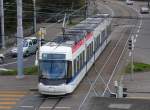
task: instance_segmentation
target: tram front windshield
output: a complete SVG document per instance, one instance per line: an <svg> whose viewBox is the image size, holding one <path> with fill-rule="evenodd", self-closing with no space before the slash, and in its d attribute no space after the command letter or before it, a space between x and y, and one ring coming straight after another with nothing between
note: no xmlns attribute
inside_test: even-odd
<svg viewBox="0 0 150 110"><path fill-rule="evenodd" d="M44 78L53 79L64 79L66 74L66 61L62 60L47 60L49 61L44 60L42 61L40 61L40 70L42 74L42 75Z"/></svg>

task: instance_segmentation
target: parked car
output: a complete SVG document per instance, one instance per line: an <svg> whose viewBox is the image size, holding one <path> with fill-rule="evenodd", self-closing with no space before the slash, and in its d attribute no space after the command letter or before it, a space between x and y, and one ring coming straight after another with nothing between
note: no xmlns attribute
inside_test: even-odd
<svg viewBox="0 0 150 110"><path fill-rule="evenodd" d="M129 5L133 5L133 1L129 0L126 0L126 4Z"/></svg>
<svg viewBox="0 0 150 110"><path fill-rule="evenodd" d="M38 41L36 37L26 37L25 39L24 37L23 46L23 56L30 56L28 55L32 54L36 53L36 51L38 48ZM17 46L16 46L12 48L10 54L11 52L11 55L12 57L17 56Z"/></svg>
<svg viewBox="0 0 150 110"><path fill-rule="evenodd" d="M3 63L4 63L4 58L5 58L3 54L0 54L0 64Z"/></svg>
<svg viewBox="0 0 150 110"><path fill-rule="evenodd" d="M140 12L141 14L148 13L149 13L149 8L145 6L144 6L140 8Z"/></svg>

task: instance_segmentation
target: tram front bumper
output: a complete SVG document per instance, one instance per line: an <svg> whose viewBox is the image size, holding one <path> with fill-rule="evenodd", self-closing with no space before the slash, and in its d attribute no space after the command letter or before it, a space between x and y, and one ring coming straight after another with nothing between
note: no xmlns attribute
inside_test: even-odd
<svg viewBox="0 0 150 110"><path fill-rule="evenodd" d="M44 85L43 83L39 83L38 88L38 89L41 94L50 95L64 95L68 93L69 93L69 89L66 88L68 88L66 84L62 84L57 86L55 85L56 86L52 85Z"/></svg>

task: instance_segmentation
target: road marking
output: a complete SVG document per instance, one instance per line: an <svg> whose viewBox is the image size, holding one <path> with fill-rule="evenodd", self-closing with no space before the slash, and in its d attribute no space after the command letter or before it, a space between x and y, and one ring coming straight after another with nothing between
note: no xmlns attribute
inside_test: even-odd
<svg viewBox="0 0 150 110"><path fill-rule="evenodd" d="M55 107L55 109L71 109L71 107ZM34 108L34 106L18 106L21 108ZM46 106L48 107L40 107L40 109L52 109L54 107L50 107Z"/></svg>
<svg viewBox="0 0 150 110"><path fill-rule="evenodd" d="M55 107L55 109L71 109L71 107ZM40 109L52 109L54 107L40 107Z"/></svg>
<svg viewBox="0 0 150 110"><path fill-rule="evenodd" d="M2 110L6 109L10 109L14 107L15 106L0 106L0 109Z"/></svg>
<svg viewBox="0 0 150 110"><path fill-rule="evenodd" d="M140 30L138 28L137 32L138 34Z"/></svg>
<svg viewBox="0 0 150 110"><path fill-rule="evenodd" d="M134 39L134 43L136 43L136 39Z"/></svg>
<svg viewBox="0 0 150 110"><path fill-rule="evenodd" d="M0 94L0 97L22 97L26 95L22 94L9 94L5 93L7 94Z"/></svg>
<svg viewBox="0 0 150 110"><path fill-rule="evenodd" d="M140 30L141 26L141 25L139 25L138 27Z"/></svg>
<svg viewBox="0 0 150 110"><path fill-rule="evenodd" d="M34 106L18 106L21 108L34 108Z"/></svg>
<svg viewBox="0 0 150 110"><path fill-rule="evenodd" d="M137 39L138 35L138 34L136 34L135 36Z"/></svg>
<svg viewBox="0 0 150 110"><path fill-rule="evenodd" d="M9 102L0 102L0 105L15 105L17 103L15 102L7 101Z"/></svg>
<svg viewBox="0 0 150 110"><path fill-rule="evenodd" d="M20 99L26 95L27 95L27 92L26 91L22 91L10 90L0 90L0 110L10 109L14 108L17 103Z"/></svg>
<svg viewBox="0 0 150 110"><path fill-rule="evenodd" d="M12 98L8 97L10 98L0 98L0 101L18 101L20 99L16 98Z"/></svg>

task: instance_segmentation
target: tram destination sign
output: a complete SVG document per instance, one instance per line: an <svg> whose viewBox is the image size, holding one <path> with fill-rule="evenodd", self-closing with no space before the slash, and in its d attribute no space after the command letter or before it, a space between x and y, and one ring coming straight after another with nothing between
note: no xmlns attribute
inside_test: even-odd
<svg viewBox="0 0 150 110"><path fill-rule="evenodd" d="M64 60L66 56L64 55L66 54L55 54L43 53L42 55L42 59L45 60Z"/></svg>

